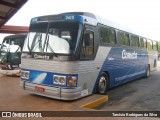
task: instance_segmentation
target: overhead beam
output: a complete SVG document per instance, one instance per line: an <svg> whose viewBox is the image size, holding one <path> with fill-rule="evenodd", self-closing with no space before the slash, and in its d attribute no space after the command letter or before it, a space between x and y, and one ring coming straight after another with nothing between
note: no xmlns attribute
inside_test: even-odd
<svg viewBox="0 0 160 120"><path fill-rule="evenodd" d="M18 8L18 5L17 4L13 4L5 1L0 1L0 4L5 6L14 8Z"/></svg>
<svg viewBox="0 0 160 120"><path fill-rule="evenodd" d="M0 19L2 19L0 22L0 27L4 25L17 11L29 0L17 0L17 2L13 4L16 4L16 10L15 8L11 8L14 6L10 7L10 9L6 14L4 18L2 15ZM0 0L0 4L4 3L4 1ZM5 4L7 4L6 2ZM8 5L9 7L9 4Z"/></svg>
<svg viewBox="0 0 160 120"><path fill-rule="evenodd" d="M18 26L4 25L6 26L2 26L0 29L0 33L5 33L14 34L23 33L27 33L29 28L28 26Z"/></svg>
<svg viewBox="0 0 160 120"><path fill-rule="evenodd" d="M0 20L1 19L5 20L6 18L7 17L0 16Z"/></svg>

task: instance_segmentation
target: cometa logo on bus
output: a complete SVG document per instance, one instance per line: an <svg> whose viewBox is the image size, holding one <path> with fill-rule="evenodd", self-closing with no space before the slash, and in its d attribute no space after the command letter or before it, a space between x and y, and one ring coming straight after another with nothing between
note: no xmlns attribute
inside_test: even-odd
<svg viewBox="0 0 160 120"><path fill-rule="evenodd" d="M44 56L40 55L34 54L34 58L39 59L49 59L49 56L45 55Z"/></svg>
<svg viewBox="0 0 160 120"><path fill-rule="evenodd" d="M122 59L137 59L137 53L135 51L132 53L130 53L125 50L123 50L122 53Z"/></svg>

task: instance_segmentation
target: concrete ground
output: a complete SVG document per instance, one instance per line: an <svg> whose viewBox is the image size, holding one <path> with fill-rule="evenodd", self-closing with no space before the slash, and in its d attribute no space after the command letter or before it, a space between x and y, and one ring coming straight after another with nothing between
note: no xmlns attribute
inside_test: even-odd
<svg viewBox="0 0 160 120"><path fill-rule="evenodd" d="M160 63L158 63L159 68L158 69L158 70L152 73L151 74L149 78L143 78L126 84L115 88L110 90L109 95L109 101L98 107L94 110L82 109L79 107L84 104L88 101L93 100L97 98L97 95L92 95L88 97L84 98L74 101L62 101L44 97L38 96L30 93L30 92L22 90L19 86L19 82L20 78L16 77L2 76L0 76L0 111L71 111L73 112L78 110L79 111L160 111L160 73ZM142 117L137 118L131 117L128 118L124 117L71 117L54 117L50 118L33 118L34 120L38 120L45 119L50 120L55 119L60 120L64 119L77 120L94 120L92 119L101 120L109 120L107 119L116 120L159 120L160 118L150 117L146 118ZM18 120L17 119L21 120L22 118L6 118L12 120L14 119ZM0 118L0 120L5 119L5 118ZM28 118L23 118L23 119L27 119Z"/></svg>
<svg viewBox="0 0 160 120"><path fill-rule="evenodd" d="M106 103L97 108L97 109L101 110L110 111L160 111L160 63L158 63L158 67L159 66L157 71L152 72L148 78L142 78L132 82L122 85L110 90L109 95L109 101Z"/></svg>

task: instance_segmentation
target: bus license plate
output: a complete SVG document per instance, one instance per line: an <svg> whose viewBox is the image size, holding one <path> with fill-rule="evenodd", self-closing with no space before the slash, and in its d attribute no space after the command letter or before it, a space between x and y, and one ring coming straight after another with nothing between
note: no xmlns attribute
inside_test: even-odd
<svg viewBox="0 0 160 120"><path fill-rule="evenodd" d="M44 92L46 90L44 88L37 86L35 86L35 90L40 92Z"/></svg>

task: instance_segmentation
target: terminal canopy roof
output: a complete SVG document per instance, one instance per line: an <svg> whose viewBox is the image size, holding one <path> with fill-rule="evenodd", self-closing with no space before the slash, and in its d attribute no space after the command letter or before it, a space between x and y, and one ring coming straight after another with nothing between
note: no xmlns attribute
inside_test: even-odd
<svg viewBox="0 0 160 120"><path fill-rule="evenodd" d="M5 25L6 22L20 9L28 0L0 0L0 31L3 25Z"/></svg>

